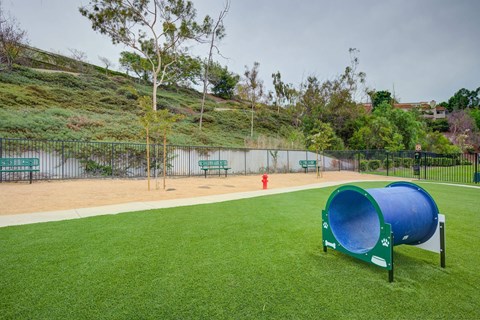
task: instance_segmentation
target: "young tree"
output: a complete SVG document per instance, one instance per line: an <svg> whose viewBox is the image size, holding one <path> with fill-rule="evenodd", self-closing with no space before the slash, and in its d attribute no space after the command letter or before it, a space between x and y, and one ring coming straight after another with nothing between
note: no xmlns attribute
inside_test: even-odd
<svg viewBox="0 0 480 320"><path fill-rule="evenodd" d="M14 18L10 17L3 11L2 6L0 1L0 66L4 64L7 69L11 69L12 65L21 53L27 43L27 35L26 31L22 30L19 26Z"/></svg>
<svg viewBox="0 0 480 320"><path fill-rule="evenodd" d="M138 99L139 105L143 111L143 114L140 118L141 125L144 127L146 133L147 173L148 189L150 192L150 138L153 138L154 142L157 143L161 140L163 141L163 188L165 191L166 185L166 170L167 166L166 162L167 158L167 152L166 147L168 134L171 132L173 124L183 117L180 115L171 115L167 109L157 110L151 109L151 97L147 96L143 96ZM158 189L158 170L155 170L156 189ZM157 153L155 157L156 161L158 158L158 147L157 149ZM155 167L158 168L157 163L155 163Z"/></svg>
<svg viewBox="0 0 480 320"><path fill-rule="evenodd" d="M167 141L168 135L172 132L173 124L179 120L184 117L181 115L177 115L171 114L167 109L157 110L155 120L154 133L161 137L163 141L163 163L162 167L163 179L163 188L165 191L166 187L167 155ZM155 187L158 189L158 179ZM157 153L156 159L158 159L158 155ZM158 172L158 170L155 171Z"/></svg>
<svg viewBox="0 0 480 320"><path fill-rule="evenodd" d="M120 54L119 62L122 68L126 70L127 74L131 71L136 75L139 80L143 80L144 82L148 82L150 77L150 70L149 63L147 59L143 58L138 54L134 52L123 51Z"/></svg>
<svg viewBox="0 0 480 320"><path fill-rule="evenodd" d="M77 49L71 48L67 49L69 50L71 54L71 58L75 60L77 69L81 72L84 72L85 70L85 65L87 62L87 56L86 52Z"/></svg>
<svg viewBox="0 0 480 320"><path fill-rule="evenodd" d="M114 44L123 44L131 48L143 56L149 62L153 82L151 106L153 111L157 111L157 89L163 82L168 73L169 68L176 64L178 54L182 52L182 45L188 40L198 41L205 33L208 23L200 24L195 21L196 11L191 1L176 0L90 0L88 5L79 8L80 13L91 21L93 30L109 36ZM163 61L166 56L172 57L169 61ZM207 15L203 21L211 20Z"/></svg>
<svg viewBox="0 0 480 320"><path fill-rule="evenodd" d="M177 55L182 49L182 45L188 40L199 40L205 33L207 23L200 24L195 21L196 11L191 1L177 0L90 0L89 4L79 8L80 13L91 21L93 30L109 36L114 44L123 44L133 49L140 54L149 62L152 74L152 109L157 110L157 89L163 82L169 68L177 62ZM173 58L167 62L162 59L168 55ZM203 21L210 21L208 15Z"/></svg>
<svg viewBox="0 0 480 320"><path fill-rule="evenodd" d="M143 115L139 119L142 126L144 127L146 136L146 145L147 179L147 188L149 192L150 190L150 158L150 133L152 125L156 122L156 110L151 109L151 97L147 96L142 96L138 98L138 102L140 107L143 111Z"/></svg>
<svg viewBox="0 0 480 320"><path fill-rule="evenodd" d="M359 61L358 55L361 51L356 48L349 48L350 62L350 66L347 66L343 75L340 76L340 80L345 84L347 89L355 102L359 98L357 97L359 85L365 86L366 77L366 73L361 71L357 72ZM363 91L368 91L365 87Z"/></svg>
<svg viewBox="0 0 480 320"><path fill-rule="evenodd" d="M98 57L101 62L105 65L106 74L108 75L108 71L110 66L113 66L113 64L109 59L105 57L100 56Z"/></svg>
<svg viewBox="0 0 480 320"><path fill-rule="evenodd" d="M281 112L280 111L280 107L284 107L293 105L297 96L297 92L294 88L292 84L288 84L282 81L281 75L279 71L272 74L273 83L274 87L275 93L273 100L274 100L274 105L277 106L277 113Z"/></svg>
<svg viewBox="0 0 480 320"><path fill-rule="evenodd" d="M258 62L254 62L254 66L250 70L246 65L244 75L245 76L244 83L242 87L241 94L244 98L250 102L251 108L251 136L253 139L254 110L259 100L260 100L263 95L263 81L259 79L258 73L258 69L260 64Z"/></svg>
<svg viewBox="0 0 480 320"><path fill-rule="evenodd" d="M224 26L223 21L225 17L228 12L230 6L230 2L231 1L227 0L223 9L220 13L216 21L207 20L207 35L210 36L209 47L209 54L206 62L204 67L203 86L203 93L202 97L200 117L199 124L199 130L202 131L202 125L206 94L207 94L208 79L209 73L209 69L212 62L213 49L216 48L218 52L218 48L216 46L216 41L222 39L226 35Z"/></svg>
<svg viewBox="0 0 480 320"><path fill-rule="evenodd" d="M393 105L393 99L390 92L385 90L377 91L373 90L368 93L370 97L372 104L372 110L374 110L380 105L384 103L391 105Z"/></svg>
<svg viewBox="0 0 480 320"><path fill-rule="evenodd" d="M277 72L272 74L273 83L275 91L274 105L277 106L277 113L281 112L280 111L280 106L282 106L285 100L285 85L281 78L281 74L278 70Z"/></svg>
<svg viewBox="0 0 480 320"><path fill-rule="evenodd" d="M224 67L217 63L211 63L210 70L208 76L208 82L212 85L211 89L213 94L224 99L230 99L234 97L235 89L240 79L240 76L232 72L229 72L226 66Z"/></svg>
<svg viewBox="0 0 480 320"><path fill-rule="evenodd" d="M316 161L317 165L316 167L316 171L317 179L319 176L319 152L323 153L328 147L330 147L331 143L334 138L335 134L333 129L329 124L317 121L314 128L311 133L309 137L309 141L310 147L314 149L316 153Z"/></svg>

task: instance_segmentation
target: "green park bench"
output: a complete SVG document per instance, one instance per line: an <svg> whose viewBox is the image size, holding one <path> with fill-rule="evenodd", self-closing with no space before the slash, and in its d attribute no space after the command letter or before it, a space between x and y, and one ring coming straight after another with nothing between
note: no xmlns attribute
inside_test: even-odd
<svg viewBox="0 0 480 320"><path fill-rule="evenodd" d="M317 166L317 161L315 160L300 160L299 163L301 167L305 170L305 174L306 172L307 174L308 168L316 168Z"/></svg>
<svg viewBox="0 0 480 320"><path fill-rule="evenodd" d="M219 177L220 175L220 170L224 170L225 172L225 177L227 177L227 173L229 169L231 169L228 165L228 164L227 160L199 160L199 162L198 163L202 171L203 169L205 173L205 179L207 176L207 171L212 170L218 170L219 172Z"/></svg>
<svg viewBox="0 0 480 320"><path fill-rule="evenodd" d="M30 172L30 185L32 182L33 172L38 172L40 171L39 167L40 163L39 158L0 158L0 173L7 172Z"/></svg>

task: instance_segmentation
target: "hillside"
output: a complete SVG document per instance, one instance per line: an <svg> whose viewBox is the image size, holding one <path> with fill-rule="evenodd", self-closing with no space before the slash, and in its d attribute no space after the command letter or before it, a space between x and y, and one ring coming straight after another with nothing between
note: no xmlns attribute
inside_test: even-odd
<svg viewBox="0 0 480 320"><path fill-rule="evenodd" d="M144 132L139 122L140 110L136 99L142 95L149 95L151 91L150 85L138 84L137 80L120 73L108 73L100 67L70 62L55 69L58 59L51 58L59 55L38 51L35 59L30 58L24 61L24 66L16 66L13 70L0 72L0 137L94 141L144 141ZM239 147L254 146L249 141L250 135L250 111L247 105L238 101L229 101L209 96L207 100L202 131L197 130L202 94L192 89L180 88L160 88L158 95L159 108L168 108L172 113L185 115L184 119L176 124L169 138L169 143L179 145L199 145ZM293 130L285 113L277 114L276 109L264 106L255 113L254 128L256 141L275 141L271 147L280 147ZM42 60L41 54L48 55L48 63ZM70 58L62 57L61 61L68 62ZM296 146L301 147L296 141Z"/></svg>

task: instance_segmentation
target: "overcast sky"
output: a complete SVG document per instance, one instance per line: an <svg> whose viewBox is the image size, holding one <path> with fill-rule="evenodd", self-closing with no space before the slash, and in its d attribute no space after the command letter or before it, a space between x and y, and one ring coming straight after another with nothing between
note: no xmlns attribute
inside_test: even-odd
<svg viewBox="0 0 480 320"><path fill-rule="evenodd" d="M350 62L348 48L358 48L360 61L359 70L367 73L367 85L373 89L394 91L401 102L434 101L440 102L446 100L462 87L472 90L480 86L480 0L267 0L231 0L231 9L225 21L227 35L220 45L221 53L229 59L216 58L232 71L242 75L247 64L250 69L255 60L260 63L260 75L266 85L271 89L271 74L280 70L283 80L296 86L309 75L315 75L321 80L331 79L341 73ZM78 6L87 4L89 0L0 0L5 11L9 12L27 32L31 46L68 55L70 49L85 51L89 62L101 65L97 56L107 57L118 66L119 52L126 50L122 45L113 46L109 38L93 31L89 21L78 13ZM217 17L224 4L224 0L193 0L199 18L207 14ZM197 47L194 52L203 52Z"/></svg>

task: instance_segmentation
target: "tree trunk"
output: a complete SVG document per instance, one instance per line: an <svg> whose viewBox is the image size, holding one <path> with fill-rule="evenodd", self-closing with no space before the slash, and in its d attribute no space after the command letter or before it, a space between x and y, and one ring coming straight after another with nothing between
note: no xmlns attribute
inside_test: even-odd
<svg viewBox="0 0 480 320"><path fill-rule="evenodd" d="M157 75L154 71L153 76L153 82L152 99L152 108L155 112L157 109Z"/></svg>
<svg viewBox="0 0 480 320"><path fill-rule="evenodd" d="M165 191L166 187L166 164L167 152L166 148L167 136L166 132L164 132L163 143L163 188Z"/></svg>
<svg viewBox="0 0 480 320"><path fill-rule="evenodd" d="M204 109L207 90L208 76L209 72L209 68L212 58L212 51L214 43L215 36L215 32L213 32L212 35L207 63L205 69L203 83L204 81L203 89L203 93L201 106L201 110L199 124L199 128L200 132L202 130L202 126Z"/></svg>
<svg viewBox="0 0 480 320"><path fill-rule="evenodd" d="M254 103L255 105L254 101L252 101L251 116L251 138L253 138L253 126L254 110Z"/></svg>
<svg viewBox="0 0 480 320"><path fill-rule="evenodd" d="M159 149L157 144L155 144L156 148L155 146L155 185L157 191L159 189L158 172L158 161Z"/></svg>
<svg viewBox="0 0 480 320"><path fill-rule="evenodd" d="M148 191L150 191L150 156L149 139L149 130L147 126L146 131L146 136L147 134L146 141L146 145L147 163L147 177Z"/></svg>

